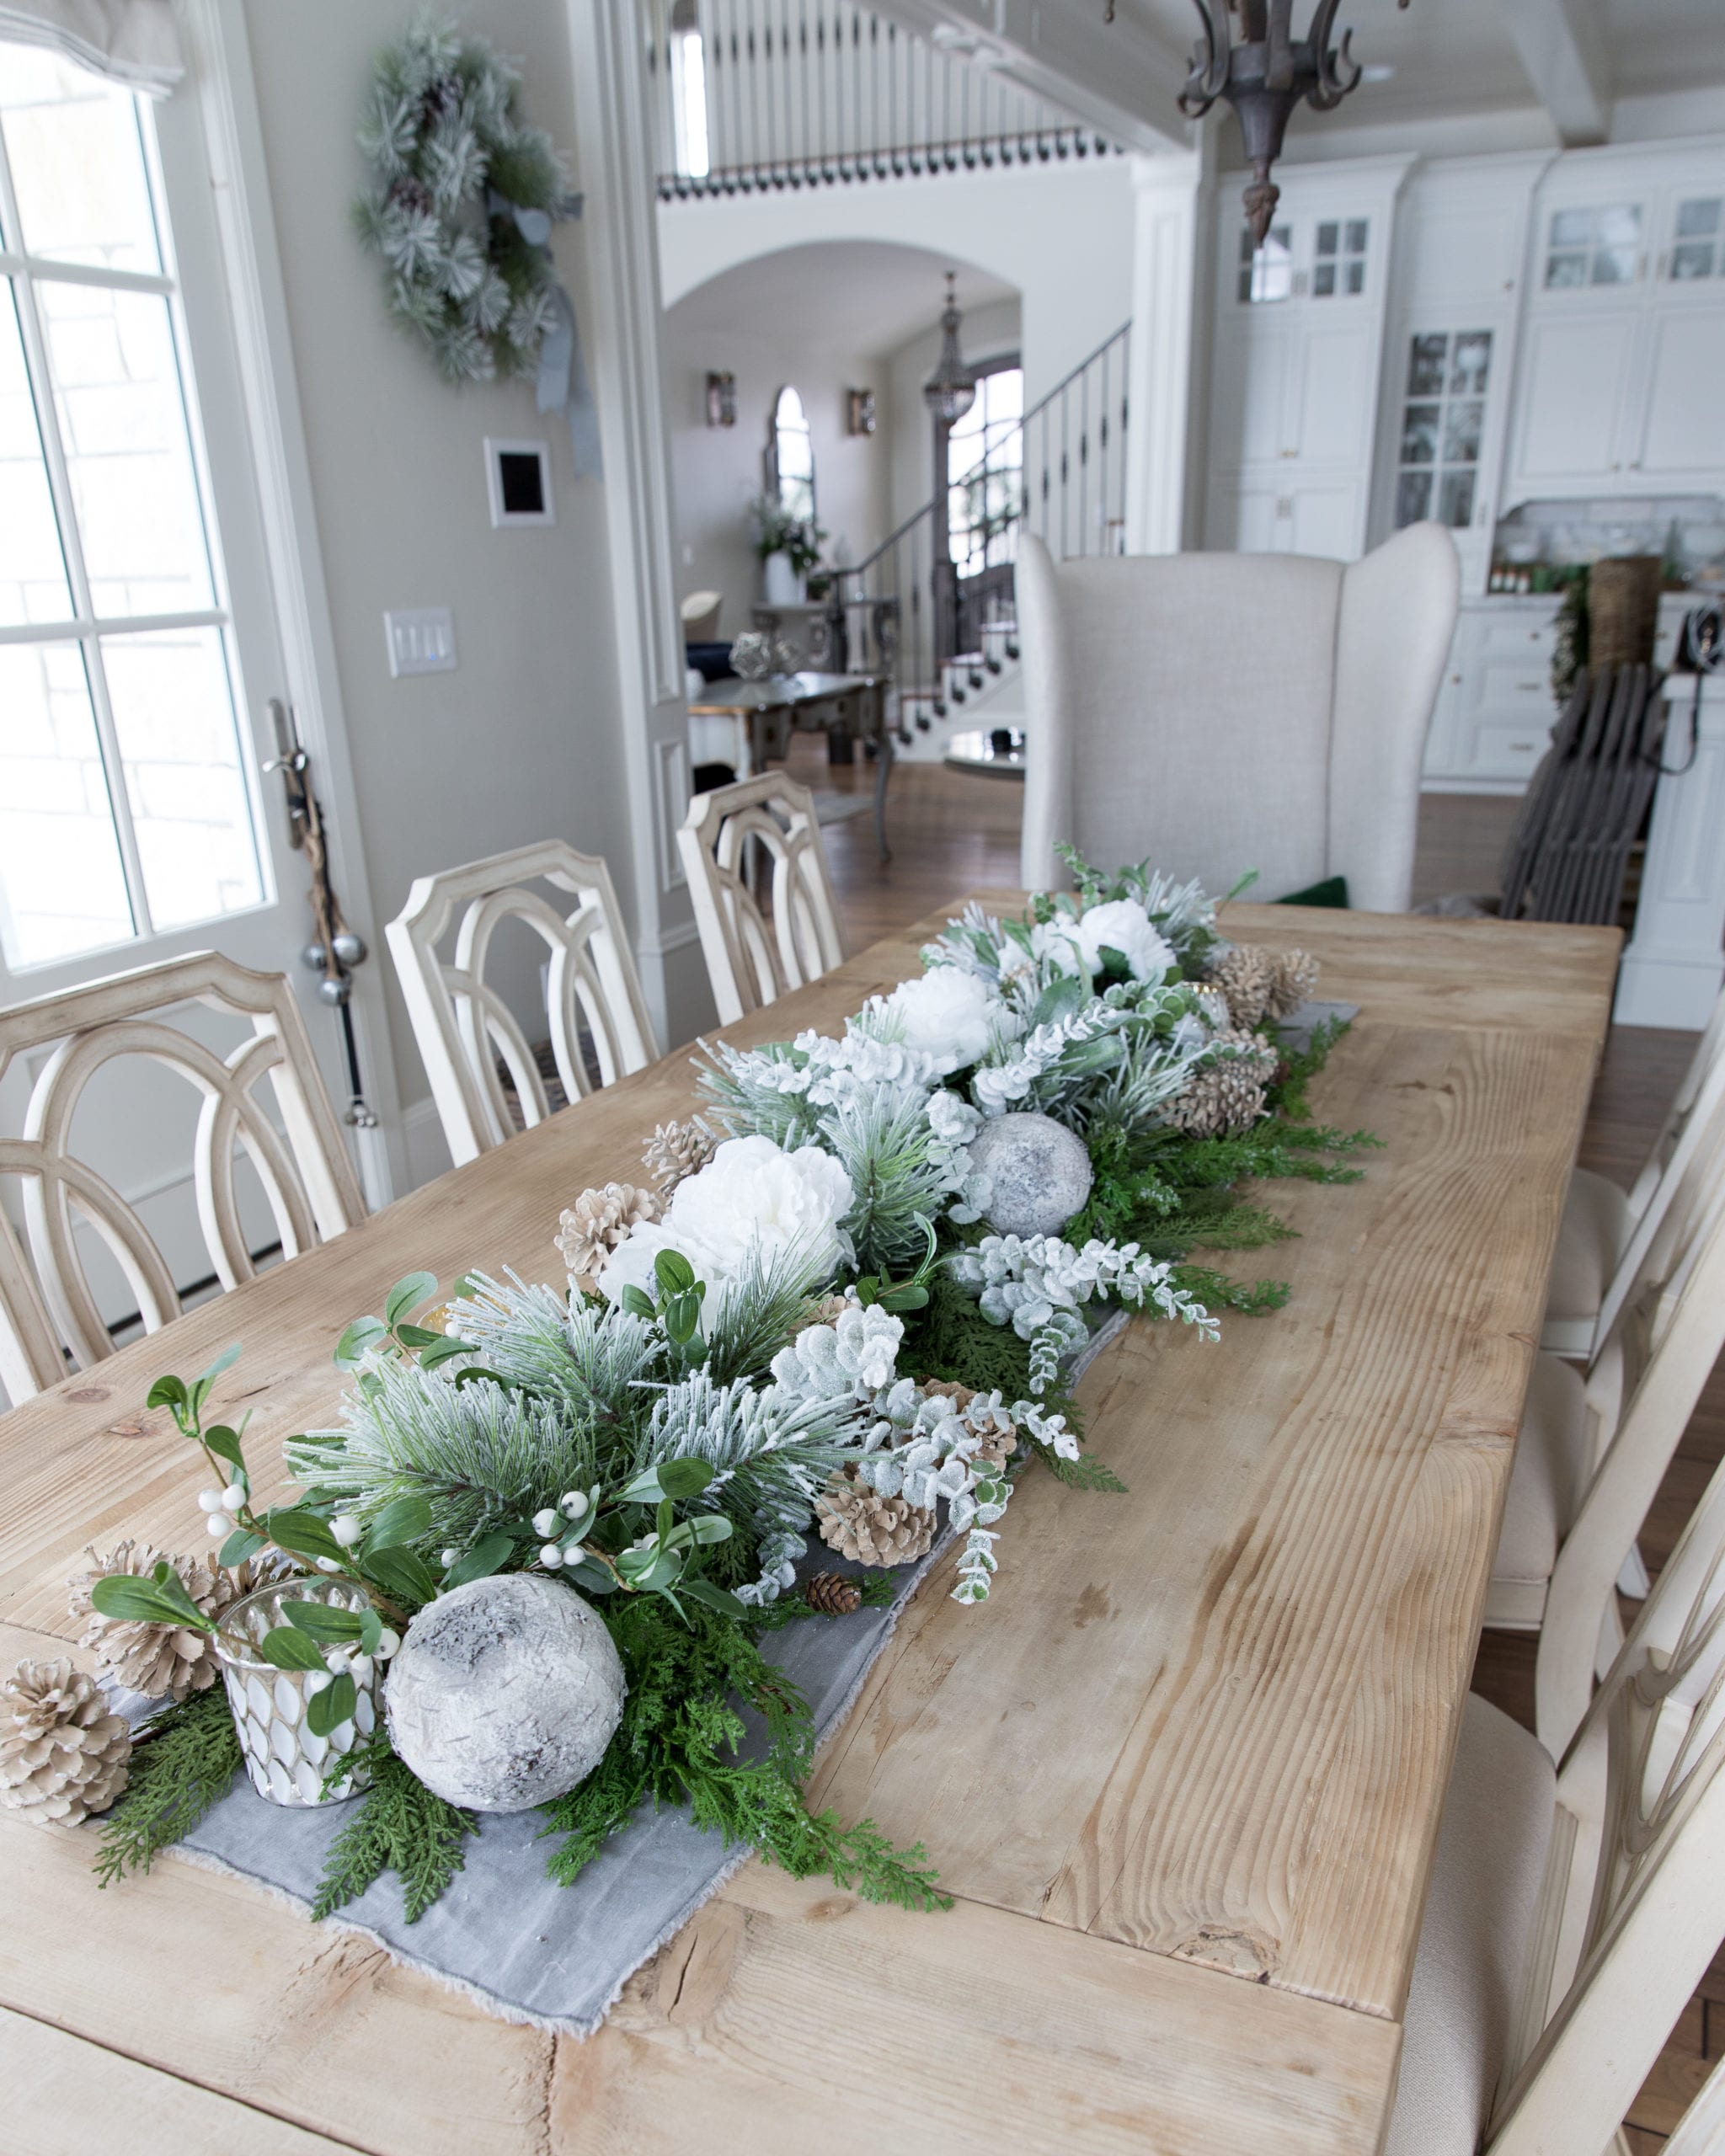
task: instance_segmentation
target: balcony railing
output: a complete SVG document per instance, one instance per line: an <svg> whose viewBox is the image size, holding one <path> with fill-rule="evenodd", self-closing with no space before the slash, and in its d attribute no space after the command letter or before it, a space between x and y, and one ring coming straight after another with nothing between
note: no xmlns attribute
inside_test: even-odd
<svg viewBox="0 0 1725 2156"><path fill-rule="evenodd" d="M963 51L944 49L845 0L661 0L650 48L659 142L659 194L667 200L952 173L1114 154L1116 147L1049 104L999 78Z"/></svg>

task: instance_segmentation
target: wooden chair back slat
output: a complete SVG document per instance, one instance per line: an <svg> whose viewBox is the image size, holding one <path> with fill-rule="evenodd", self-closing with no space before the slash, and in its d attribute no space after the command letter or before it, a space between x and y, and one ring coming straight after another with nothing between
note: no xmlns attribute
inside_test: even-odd
<svg viewBox="0 0 1725 2156"><path fill-rule="evenodd" d="M830 876L811 794L777 771L695 796L677 836L720 1022L730 1022L819 977L842 961L844 953ZM748 873L756 848L771 862L772 913L769 921L749 887Z"/></svg>

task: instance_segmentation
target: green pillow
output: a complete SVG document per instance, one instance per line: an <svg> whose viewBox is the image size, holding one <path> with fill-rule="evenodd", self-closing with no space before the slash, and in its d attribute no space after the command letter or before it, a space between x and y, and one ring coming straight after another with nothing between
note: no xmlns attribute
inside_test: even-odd
<svg viewBox="0 0 1725 2156"><path fill-rule="evenodd" d="M1322 880L1308 888L1285 895L1275 903L1310 906L1348 909L1349 903L1345 876L1335 875Z"/></svg>

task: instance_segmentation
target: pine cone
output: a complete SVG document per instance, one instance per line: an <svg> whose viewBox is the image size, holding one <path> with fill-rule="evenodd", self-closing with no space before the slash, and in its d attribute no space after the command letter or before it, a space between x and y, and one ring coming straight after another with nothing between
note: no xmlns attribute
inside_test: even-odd
<svg viewBox="0 0 1725 2156"><path fill-rule="evenodd" d="M643 1150L643 1159L662 1198L667 1200L679 1184L706 1165L712 1158L718 1141L698 1117L687 1123L675 1121L658 1126Z"/></svg>
<svg viewBox="0 0 1725 2156"><path fill-rule="evenodd" d="M70 1614L87 1621L81 1644L94 1650L101 1664L124 1686L154 1699L184 1700L190 1693L207 1689L220 1673L213 1639L202 1632L163 1625L106 1618L93 1609L90 1591L96 1580L115 1572L147 1577L166 1553L127 1539L104 1560L91 1547L85 1551L93 1569L70 1580ZM229 1571L190 1557L172 1556L168 1561L200 1610L217 1620L232 1603L264 1581L247 1566Z"/></svg>
<svg viewBox="0 0 1725 2156"><path fill-rule="evenodd" d="M1204 1138L1216 1136L1250 1127L1264 1111L1265 1090L1251 1062L1231 1059L1196 1073L1188 1088L1168 1104L1166 1113L1167 1123L1192 1136Z"/></svg>
<svg viewBox="0 0 1725 2156"><path fill-rule="evenodd" d="M96 1681L64 1659L49 1662L23 1662L0 1690L0 1806L24 1812L38 1823L77 1824L111 1805L127 1785L131 1737L125 1720L111 1713Z"/></svg>
<svg viewBox="0 0 1725 2156"><path fill-rule="evenodd" d="M653 1193L627 1184L611 1182L601 1188L590 1188L561 1214L556 1244L574 1283L590 1293L610 1255L638 1223L657 1221L662 1214L660 1200Z"/></svg>
<svg viewBox="0 0 1725 2156"><path fill-rule="evenodd" d="M857 1481L852 1470L836 1474L816 1502L816 1517L822 1540L844 1556L869 1566L884 1567L916 1561L932 1546L936 1521L933 1510L913 1507L903 1497L887 1497Z"/></svg>
<svg viewBox="0 0 1725 2156"><path fill-rule="evenodd" d="M802 1592L808 1606L822 1614L838 1615L851 1614L861 1606L861 1590L855 1580L837 1572L825 1572L814 1575L804 1582Z"/></svg>
<svg viewBox="0 0 1725 2156"><path fill-rule="evenodd" d="M1006 1429L999 1428L996 1417L991 1415L986 1428L979 1427L969 1415L970 1403L977 1397L974 1390L955 1381L921 1380L920 1389L926 1396L943 1396L951 1401L953 1410L980 1439L975 1458L979 1464L986 1464L997 1469L1005 1467L1017 1446L1017 1428L1007 1417Z"/></svg>
<svg viewBox="0 0 1725 2156"><path fill-rule="evenodd" d="M835 1294L805 1305L803 1315L796 1328L798 1331L818 1325L836 1326L838 1321L852 1305L848 1297Z"/></svg>
<svg viewBox="0 0 1725 2156"><path fill-rule="evenodd" d="M1267 1004L1267 1015L1276 1020L1289 1018L1309 996L1317 984L1320 969L1318 959L1301 948L1274 953L1274 977Z"/></svg>
<svg viewBox="0 0 1725 2156"><path fill-rule="evenodd" d="M1276 954L1261 947L1242 945L1232 947L1215 963L1207 984L1222 993L1234 1026L1248 1030L1255 1029L1265 1016L1276 981Z"/></svg>

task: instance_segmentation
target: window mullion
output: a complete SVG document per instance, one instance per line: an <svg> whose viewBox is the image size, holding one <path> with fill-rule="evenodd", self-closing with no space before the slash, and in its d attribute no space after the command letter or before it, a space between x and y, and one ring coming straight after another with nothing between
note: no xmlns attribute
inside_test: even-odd
<svg viewBox="0 0 1725 2156"><path fill-rule="evenodd" d="M136 937L150 936L153 927L99 642L93 632L95 612L78 530L75 504L54 396L45 338L31 276L14 273L12 277L25 363L85 668L97 739ZM21 229L3 133L0 133L0 223L11 233Z"/></svg>

